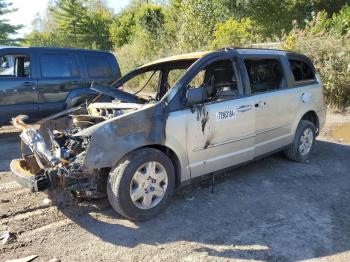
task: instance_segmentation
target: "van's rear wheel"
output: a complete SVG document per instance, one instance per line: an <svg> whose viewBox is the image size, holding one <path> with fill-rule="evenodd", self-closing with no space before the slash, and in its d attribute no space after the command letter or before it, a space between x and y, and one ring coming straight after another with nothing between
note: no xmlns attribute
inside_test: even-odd
<svg viewBox="0 0 350 262"><path fill-rule="evenodd" d="M108 198L113 208L120 214L132 220L140 221L149 219L157 215L166 207L169 200L173 193L175 185L175 171L171 160L163 153L157 149L149 148L143 148L130 153L119 162L110 172L107 185L107 190Z"/></svg>
<svg viewBox="0 0 350 262"><path fill-rule="evenodd" d="M307 120L301 120L296 131L293 142L290 148L285 151L286 156L290 159L296 161L300 162L304 162L308 160L311 154L314 145L316 134L316 129L313 123Z"/></svg>

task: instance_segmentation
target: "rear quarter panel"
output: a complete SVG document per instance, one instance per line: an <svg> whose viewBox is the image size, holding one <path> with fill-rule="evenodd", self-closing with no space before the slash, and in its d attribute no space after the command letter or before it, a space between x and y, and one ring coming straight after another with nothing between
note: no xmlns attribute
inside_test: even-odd
<svg viewBox="0 0 350 262"><path fill-rule="evenodd" d="M319 123L319 130L324 126L326 114L326 108L324 104L322 84L320 77L315 68L311 59L301 54L295 53L287 53L284 57L284 61L286 73L289 77L288 85L290 89L294 89L297 90L298 100L297 112L296 117L291 127L292 137L294 137L295 132L301 119L307 112L311 111L315 112L318 117ZM306 81L296 82L295 81L292 70L290 64L289 59L293 60L297 60L305 62L313 71L315 75L315 79Z"/></svg>
<svg viewBox="0 0 350 262"><path fill-rule="evenodd" d="M298 89L299 97L300 97L299 102L298 113L293 125L291 129L294 135L300 121L304 114L310 111L314 111L317 115L319 120L319 128L322 128L324 126L326 114L326 109L324 105L323 98L322 83L316 83L309 85L301 85L297 87L293 87Z"/></svg>

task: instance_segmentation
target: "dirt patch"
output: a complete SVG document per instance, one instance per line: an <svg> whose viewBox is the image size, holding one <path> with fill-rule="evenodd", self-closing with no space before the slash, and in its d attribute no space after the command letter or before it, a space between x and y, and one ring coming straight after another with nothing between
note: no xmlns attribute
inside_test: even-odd
<svg viewBox="0 0 350 262"><path fill-rule="evenodd" d="M332 130L332 136L333 138L339 140L337 141L348 143L350 144L350 124L345 124L343 125L338 125L333 127Z"/></svg>
<svg viewBox="0 0 350 262"><path fill-rule="evenodd" d="M327 121L324 128L321 130L320 137L323 139L327 139L327 140L341 143L350 144L350 114L331 113L327 113Z"/></svg>

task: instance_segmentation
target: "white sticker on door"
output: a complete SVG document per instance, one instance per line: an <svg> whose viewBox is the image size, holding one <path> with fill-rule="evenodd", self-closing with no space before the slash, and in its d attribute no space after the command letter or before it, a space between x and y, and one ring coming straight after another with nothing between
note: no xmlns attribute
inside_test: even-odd
<svg viewBox="0 0 350 262"><path fill-rule="evenodd" d="M236 110L234 109L230 109L232 110L227 110L219 112L216 113L216 121L220 121L234 119L236 118Z"/></svg>

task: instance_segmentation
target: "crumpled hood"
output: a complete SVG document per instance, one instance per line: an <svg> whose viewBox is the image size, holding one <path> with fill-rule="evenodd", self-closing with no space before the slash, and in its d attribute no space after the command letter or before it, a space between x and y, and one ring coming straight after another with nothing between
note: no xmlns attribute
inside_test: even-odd
<svg viewBox="0 0 350 262"><path fill-rule="evenodd" d="M74 136L89 140L82 166L84 167L84 170L92 170L97 168L101 168L114 166L121 157L127 153L139 147L157 144L161 145L165 143L165 126L167 115L164 111L165 109L165 104L161 102L154 104L146 104L141 108L102 122L94 125L78 132Z"/></svg>
<svg viewBox="0 0 350 262"><path fill-rule="evenodd" d="M95 91L99 93L101 93L111 97L115 99L117 99L123 102L134 103L140 103L140 99L139 97L135 95L118 89L113 87L101 85L102 84L97 84L94 82L93 81L90 88Z"/></svg>

